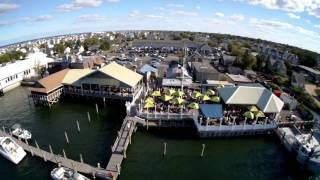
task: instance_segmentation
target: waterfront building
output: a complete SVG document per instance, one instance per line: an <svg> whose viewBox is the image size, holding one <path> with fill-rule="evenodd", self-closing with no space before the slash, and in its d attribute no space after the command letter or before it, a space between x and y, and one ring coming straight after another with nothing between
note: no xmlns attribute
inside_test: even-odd
<svg viewBox="0 0 320 180"><path fill-rule="evenodd" d="M3 64L0 68L0 92L4 93L18 86L19 86L23 79L31 78L32 77L36 75L38 70L39 70L43 67L47 67L48 62L53 62L53 58L48 58L47 55L41 52L35 52L30 54L24 59L26 60L19 60L11 63Z"/></svg>
<svg viewBox="0 0 320 180"><path fill-rule="evenodd" d="M224 104L200 105L199 115L194 113L194 122L201 137L224 136L229 136L246 135L263 133L275 129L277 126L277 122L284 104L283 101L271 92L262 86L257 84L253 84L249 85L244 85L232 87L218 88L218 93Z"/></svg>
<svg viewBox="0 0 320 180"><path fill-rule="evenodd" d="M66 69L53 74L37 82L42 85L31 89L31 96L33 99L35 104L46 105L51 105L57 102L60 97L64 95L67 96L90 97L108 99L114 99L132 103L139 97L143 89L143 76L114 62L113 62L98 70L84 69ZM50 96L55 99L53 101Z"/></svg>

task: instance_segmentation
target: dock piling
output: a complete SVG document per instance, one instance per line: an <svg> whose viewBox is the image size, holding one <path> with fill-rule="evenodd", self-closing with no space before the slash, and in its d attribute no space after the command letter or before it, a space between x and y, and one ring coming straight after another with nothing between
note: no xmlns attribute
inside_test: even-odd
<svg viewBox="0 0 320 180"><path fill-rule="evenodd" d="M69 140L67 132L65 131L64 133L67 145L68 143L69 145Z"/></svg>
<svg viewBox="0 0 320 180"><path fill-rule="evenodd" d="M64 148L62 151L63 151L63 157L66 158L67 158L66 155Z"/></svg>
<svg viewBox="0 0 320 180"><path fill-rule="evenodd" d="M77 125L77 129L80 134L80 129L81 131L79 121L77 119L76 123Z"/></svg>
<svg viewBox="0 0 320 180"><path fill-rule="evenodd" d="M88 121L90 124L91 120L90 113L88 111L87 113Z"/></svg>
<svg viewBox="0 0 320 180"><path fill-rule="evenodd" d="M167 143L165 142L163 143L164 147L163 152L163 156L167 155L166 154L167 148Z"/></svg>
<svg viewBox="0 0 320 180"><path fill-rule="evenodd" d="M99 162L98 161L97 166L100 170L101 166Z"/></svg>
<svg viewBox="0 0 320 180"><path fill-rule="evenodd" d="M79 156L80 156L80 162L83 163L84 162L83 159L81 152Z"/></svg>
<svg viewBox="0 0 320 180"><path fill-rule="evenodd" d="M53 151L51 145L49 143L49 149L51 154L53 154Z"/></svg>
<svg viewBox="0 0 320 180"><path fill-rule="evenodd" d="M6 127L2 126L3 132L6 133L5 128Z"/></svg>
<svg viewBox="0 0 320 180"><path fill-rule="evenodd" d="M96 111L97 115L99 115L99 111L98 104L95 104Z"/></svg>
<svg viewBox="0 0 320 180"><path fill-rule="evenodd" d="M202 144L202 149L200 157L203 157L205 148L205 144Z"/></svg>

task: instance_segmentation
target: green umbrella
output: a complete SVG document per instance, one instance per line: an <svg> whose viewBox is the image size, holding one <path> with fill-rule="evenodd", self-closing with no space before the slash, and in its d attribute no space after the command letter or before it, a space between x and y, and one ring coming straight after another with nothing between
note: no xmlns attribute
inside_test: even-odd
<svg viewBox="0 0 320 180"><path fill-rule="evenodd" d="M176 92L174 89L168 89L167 88L166 93L171 96L172 95Z"/></svg>
<svg viewBox="0 0 320 180"><path fill-rule="evenodd" d="M202 96L203 95L199 92L197 91L194 91L192 95L192 97L196 99Z"/></svg>
<svg viewBox="0 0 320 180"><path fill-rule="evenodd" d="M199 109L199 104L194 102L188 105L188 107L192 109Z"/></svg>
<svg viewBox="0 0 320 180"><path fill-rule="evenodd" d="M226 87L222 84L219 84L218 87L219 88L223 88Z"/></svg>
<svg viewBox="0 0 320 180"><path fill-rule="evenodd" d="M210 89L205 93L210 96L211 96L215 95L215 91Z"/></svg>
<svg viewBox="0 0 320 180"><path fill-rule="evenodd" d="M151 108L155 107L155 104L151 102L148 102L144 104L144 108Z"/></svg>
<svg viewBox="0 0 320 180"><path fill-rule="evenodd" d="M182 105L180 104L184 103L185 100L179 97L173 100L173 104Z"/></svg>
<svg viewBox="0 0 320 180"><path fill-rule="evenodd" d="M161 92L159 91L154 91L151 95L151 96L156 97L157 97L161 96Z"/></svg>
<svg viewBox="0 0 320 180"><path fill-rule="evenodd" d="M172 99L173 99L173 97L168 95L165 95L161 97L162 100L166 102Z"/></svg>
<svg viewBox="0 0 320 180"><path fill-rule="evenodd" d="M254 119L254 113L253 113L249 111L246 112L242 115L249 119Z"/></svg>
<svg viewBox="0 0 320 180"><path fill-rule="evenodd" d="M265 115L262 111L259 111L255 112L255 117L257 118L261 118L265 117Z"/></svg>
<svg viewBox="0 0 320 180"><path fill-rule="evenodd" d="M182 97L184 94L184 92L183 92L179 90L180 91L176 91L173 95L177 97Z"/></svg>
<svg viewBox="0 0 320 180"><path fill-rule="evenodd" d="M256 112L259 111L257 107L254 105L251 106L250 107L249 105L248 110L252 112Z"/></svg>
<svg viewBox="0 0 320 180"><path fill-rule="evenodd" d="M148 103L154 103L154 99L150 97L149 97L145 100L145 104Z"/></svg>
<svg viewBox="0 0 320 180"><path fill-rule="evenodd" d="M211 102L212 101L216 103L219 103L220 101L220 97L216 96L214 96L211 98Z"/></svg>
<svg viewBox="0 0 320 180"><path fill-rule="evenodd" d="M208 95L204 95L202 98L203 101L206 101L211 100L209 96Z"/></svg>

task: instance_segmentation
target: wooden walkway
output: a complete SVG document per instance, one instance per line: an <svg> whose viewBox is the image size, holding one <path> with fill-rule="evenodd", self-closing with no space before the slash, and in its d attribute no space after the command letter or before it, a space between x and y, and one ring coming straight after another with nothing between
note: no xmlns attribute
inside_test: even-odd
<svg viewBox="0 0 320 180"><path fill-rule="evenodd" d="M0 130L0 136L9 136L26 151L30 153L33 157L34 156L41 158L46 162L51 162L55 164L70 168L87 175L91 175L94 178L98 177L104 179L111 179L115 180L120 174L121 166L122 162L126 157L126 151L130 143L131 145L131 138L132 134L136 129L136 123L142 120L135 117L129 117L127 116L124 120L122 126L118 132L118 136L115 141L112 147L112 154L108 163L106 169L101 168L92 166L83 162L75 161L64 156L54 154L50 147L50 153L40 148L35 141L36 147L32 146L26 141L24 142L10 135L10 133L5 131L4 129Z"/></svg>

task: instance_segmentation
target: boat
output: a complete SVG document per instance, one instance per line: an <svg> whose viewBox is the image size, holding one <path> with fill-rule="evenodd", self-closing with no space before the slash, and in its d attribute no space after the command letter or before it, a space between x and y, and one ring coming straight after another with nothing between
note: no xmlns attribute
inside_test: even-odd
<svg viewBox="0 0 320 180"><path fill-rule="evenodd" d="M16 136L17 137L22 139L27 140L31 139L32 135L29 131L21 128L16 128L12 131L12 135Z"/></svg>
<svg viewBox="0 0 320 180"><path fill-rule="evenodd" d="M0 137L0 154L6 158L7 159L11 161L16 164L18 164L26 155L26 153L22 147L20 146L13 140L9 137Z"/></svg>
<svg viewBox="0 0 320 180"><path fill-rule="evenodd" d="M80 174L73 170L66 167L60 167L53 169L51 172L51 177L55 180L90 180L90 179L86 177L81 174Z"/></svg>
<svg viewBox="0 0 320 180"><path fill-rule="evenodd" d="M313 136L313 131L312 131L308 133L302 133L296 128L291 128L286 127L282 128L277 128L276 132L282 142L288 151L294 154L297 161L297 162L310 171L315 174L320 174L320 144L318 140Z"/></svg>

